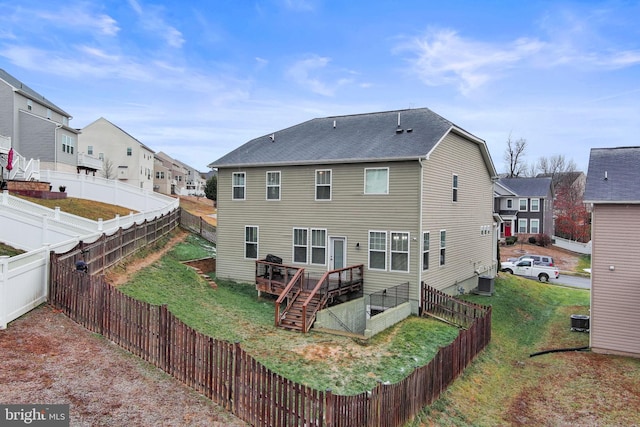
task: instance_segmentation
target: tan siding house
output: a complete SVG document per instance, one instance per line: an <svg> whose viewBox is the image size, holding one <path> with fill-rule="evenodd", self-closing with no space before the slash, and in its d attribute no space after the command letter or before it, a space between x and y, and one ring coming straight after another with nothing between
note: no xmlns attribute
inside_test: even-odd
<svg viewBox="0 0 640 427"><path fill-rule="evenodd" d="M413 309L417 312L421 282L450 293L466 292L476 287L480 275L494 276L497 268L496 244L497 230L493 215L493 180L496 174L485 143L428 109L414 109L316 119L253 140L208 166L218 169L217 277L252 283L255 279L255 261L272 254L282 258L284 264L304 267L307 274L319 276L340 266L364 264L364 295L408 282ZM440 231L445 231L443 259L440 263Z"/></svg>
<svg viewBox="0 0 640 427"><path fill-rule="evenodd" d="M597 149L591 150L584 200L592 210L592 257L590 343L592 350L596 352L640 357L640 329L638 325L638 315L640 304L640 273L637 259L640 252L640 147L621 147L617 148Z"/></svg>

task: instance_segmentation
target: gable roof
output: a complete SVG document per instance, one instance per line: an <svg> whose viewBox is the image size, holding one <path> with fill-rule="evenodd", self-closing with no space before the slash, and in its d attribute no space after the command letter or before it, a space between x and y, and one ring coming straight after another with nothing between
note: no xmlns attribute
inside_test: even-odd
<svg viewBox="0 0 640 427"><path fill-rule="evenodd" d="M548 196L553 178L547 177L525 177L519 178L502 178L497 181L497 184L512 192L515 196L528 197L538 197L543 198Z"/></svg>
<svg viewBox="0 0 640 427"><path fill-rule="evenodd" d="M72 118L69 114L41 95L2 69L0 69L0 80L2 80L26 97L46 106L47 107L68 118Z"/></svg>
<svg viewBox="0 0 640 427"><path fill-rule="evenodd" d="M585 203L640 203L640 146L634 147L600 148L591 148L585 191L583 199Z"/></svg>
<svg viewBox="0 0 640 427"><path fill-rule="evenodd" d="M124 134L138 143L141 147L154 154L156 153L150 148L137 139L120 127L111 122L103 117L99 117L101 118L97 119L93 122L86 126L82 130L86 129L86 128L95 124L100 121L106 122L106 123L115 128Z"/></svg>
<svg viewBox="0 0 640 427"><path fill-rule="evenodd" d="M427 108L420 108L372 113L316 118L273 133L253 139L209 165L210 168L229 167L244 167L270 165L297 165L306 164L414 160L427 157L449 132L455 132L478 145L491 175L495 176L495 170L484 141L465 131Z"/></svg>

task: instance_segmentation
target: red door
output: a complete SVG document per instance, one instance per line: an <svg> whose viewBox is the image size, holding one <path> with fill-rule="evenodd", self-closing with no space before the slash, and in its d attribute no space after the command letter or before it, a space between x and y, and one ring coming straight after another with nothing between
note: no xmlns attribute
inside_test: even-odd
<svg viewBox="0 0 640 427"><path fill-rule="evenodd" d="M510 223L505 223L504 230L504 237L509 237L512 235L511 230L511 223L509 222Z"/></svg>

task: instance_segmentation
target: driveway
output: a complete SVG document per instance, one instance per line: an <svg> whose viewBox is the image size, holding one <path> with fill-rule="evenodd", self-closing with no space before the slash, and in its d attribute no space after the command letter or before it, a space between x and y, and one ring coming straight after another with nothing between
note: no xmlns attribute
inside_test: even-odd
<svg viewBox="0 0 640 427"><path fill-rule="evenodd" d="M554 284L567 286L584 289L590 289L591 281L590 277L585 277L562 274L562 271L558 279L550 279L549 282L550 284Z"/></svg>

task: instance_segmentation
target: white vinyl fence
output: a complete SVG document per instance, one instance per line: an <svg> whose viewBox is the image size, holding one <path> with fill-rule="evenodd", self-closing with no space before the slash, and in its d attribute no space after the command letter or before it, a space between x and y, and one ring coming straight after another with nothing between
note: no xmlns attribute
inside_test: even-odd
<svg viewBox="0 0 640 427"><path fill-rule="evenodd" d="M79 174L78 175L42 170L43 180L50 180L54 186L65 185L68 196L94 200L126 207L139 212L105 221L94 221L61 212L59 208L49 209L10 195L5 190L0 197L0 241L27 252L13 257L0 257L0 329L4 329L9 323L47 300L50 250L59 253L67 252L80 242L92 243L104 233L111 234L121 228L126 228L163 215L179 208L179 200L143 190L111 180Z"/></svg>
<svg viewBox="0 0 640 427"><path fill-rule="evenodd" d="M586 254L591 255L591 242L585 243L570 240L554 236L553 238L554 242L554 246L555 246L574 252L582 254Z"/></svg>

